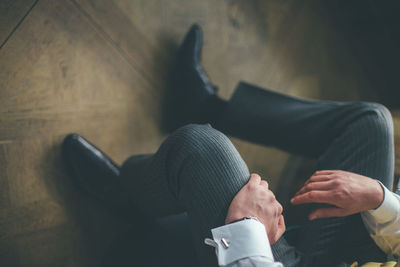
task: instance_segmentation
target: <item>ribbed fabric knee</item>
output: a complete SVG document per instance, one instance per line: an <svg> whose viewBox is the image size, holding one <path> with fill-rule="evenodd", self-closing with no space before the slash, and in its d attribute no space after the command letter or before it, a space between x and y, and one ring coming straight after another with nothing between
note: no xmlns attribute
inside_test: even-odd
<svg viewBox="0 0 400 267"><path fill-rule="evenodd" d="M208 152L203 148L208 145L228 144L230 143L229 139L223 134L216 129L212 128L210 124L189 124L179 128L174 132L170 136L167 141L172 140L177 143L173 145L182 148L180 149L184 148L188 153L199 153Z"/></svg>
<svg viewBox="0 0 400 267"><path fill-rule="evenodd" d="M351 171L384 181L389 181L392 175L392 171L394 164L394 144L393 123L391 115L387 108L382 105L376 103L362 102L352 104L354 109L355 117L345 125L334 139L319 157L318 160L318 169L339 169Z"/></svg>
<svg viewBox="0 0 400 267"><path fill-rule="evenodd" d="M393 135L393 122L389 111L383 106L379 104L361 102L352 104L354 109L354 118L346 124L318 159L318 169L338 169L356 173L379 180L390 189L393 179L394 156ZM304 252L310 260L321 260L333 258L336 259L344 259L349 255L353 258L363 259L367 256L378 255L380 251L366 233L361 220L358 218L355 224L360 226L354 232L354 224L350 224L351 220L346 217L311 221L304 229L304 244L300 245L308 249ZM356 246L351 247L345 246L349 241L348 235L360 237L360 244L372 244L370 249L368 255L363 255L362 250L365 246ZM325 250L331 248L337 248L337 252L333 249ZM330 230L329 234L325 228ZM315 246L322 243L322 246ZM331 226L336 224L336 228ZM361 239L365 237L365 242Z"/></svg>
<svg viewBox="0 0 400 267"><path fill-rule="evenodd" d="M174 177L179 177L182 179L188 179L195 176L197 180L204 180L201 184L207 188L206 184L226 184L226 186L235 181L235 177L242 176L244 172L248 178L248 168L231 142L225 135L211 127L209 124L202 125L194 124L190 124L180 128L173 133L167 140L169 148L169 155L167 162L168 169L177 171L180 173L174 172L169 173ZM175 186L178 190L172 190L179 194L181 192L180 188L187 182L179 180L175 180L176 182ZM220 173L220 177L210 177L210 173ZM182 177L182 170L188 170L188 165L190 166L188 171ZM197 176L191 174L197 170ZM230 173L230 177L225 177L226 173ZM178 164L180 168L175 168ZM200 188L202 191L207 189ZM181 197L176 195L178 199Z"/></svg>
<svg viewBox="0 0 400 267"><path fill-rule="evenodd" d="M353 124L349 126L349 135L354 136L350 140L364 146L364 150L365 154L359 153L358 161L370 158L371 165L366 166L363 168L365 172L364 174L368 176L368 169L374 169L372 178L378 179L382 182L389 188L392 187L394 166L394 130L392 117L390 111L384 106L378 103L362 102L363 115L358 118ZM353 154L358 152L352 151Z"/></svg>
<svg viewBox="0 0 400 267"><path fill-rule="evenodd" d="M378 103L370 102L359 102L358 104L363 111L364 116L369 114L373 114L377 115L373 119L377 125L376 129L382 130L385 134L389 134L389 137L394 135L393 134L393 120L390 111L383 105Z"/></svg>
<svg viewBox="0 0 400 267"><path fill-rule="evenodd" d="M203 240L207 237L211 237L211 229L223 225L230 203L239 190L247 183L250 175L247 166L236 149L227 137L220 132L214 129L209 125L198 125L192 124L183 127L174 132L168 139L168 156L165 164L168 170L167 179L169 184L170 190L183 205L188 213L194 239L196 240L196 247L199 255L205 262L209 262L208 266L214 266L216 261L214 252L211 248L204 245Z"/></svg>

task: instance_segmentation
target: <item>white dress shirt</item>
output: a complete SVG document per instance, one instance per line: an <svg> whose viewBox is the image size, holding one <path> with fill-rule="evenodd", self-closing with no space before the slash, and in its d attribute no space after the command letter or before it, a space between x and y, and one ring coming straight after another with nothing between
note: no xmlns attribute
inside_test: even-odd
<svg viewBox="0 0 400 267"><path fill-rule="evenodd" d="M385 193L385 197L382 203L377 209L373 210L366 211L361 213L361 216L366 227L372 238L379 247L388 255L392 255L398 257L400 256L400 196L392 192L382 185L384 189Z"/></svg>
<svg viewBox="0 0 400 267"><path fill-rule="evenodd" d="M250 266L261 267L283 267L283 263L275 262L272 253L265 228L263 224L256 220L249 219L237 222L212 229L213 239L206 239L204 243L215 247L219 266L240 267ZM366 227L372 238L376 243L387 255L400 256L400 197L390 191L382 185L385 193L384 202L376 209L363 212L361 214L362 219Z"/></svg>

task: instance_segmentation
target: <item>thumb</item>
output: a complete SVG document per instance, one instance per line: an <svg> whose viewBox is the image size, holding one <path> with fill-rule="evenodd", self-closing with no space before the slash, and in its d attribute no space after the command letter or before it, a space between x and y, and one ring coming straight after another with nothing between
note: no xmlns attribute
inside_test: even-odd
<svg viewBox="0 0 400 267"><path fill-rule="evenodd" d="M286 229L285 224L284 218L283 215L280 215L278 223L278 227L276 233L274 237L274 243L278 241L280 237L284 234Z"/></svg>
<svg viewBox="0 0 400 267"><path fill-rule="evenodd" d="M285 232L286 228L284 219L283 215L280 215L278 224L279 230L280 232L281 230L281 235Z"/></svg>
<svg viewBox="0 0 400 267"><path fill-rule="evenodd" d="M333 207L328 207L326 208L321 208L317 209L310 213L309 218L311 220L317 219L320 218L339 217L347 216L346 210L341 208Z"/></svg>
<svg viewBox="0 0 400 267"><path fill-rule="evenodd" d="M250 179L248 183L250 184L259 185L261 181L261 177L257 174L251 174L250 177Z"/></svg>

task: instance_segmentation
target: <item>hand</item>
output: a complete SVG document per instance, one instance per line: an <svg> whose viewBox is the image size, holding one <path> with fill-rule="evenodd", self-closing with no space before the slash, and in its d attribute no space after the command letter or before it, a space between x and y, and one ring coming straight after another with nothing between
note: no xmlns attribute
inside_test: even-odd
<svg viewBox="0 0 400 267"><path fill-rule="evenodd" d="M285 226L284 219L282 215L283 208L275 198L274 194L268 188L268 184L266 181L262 180L260 176L256 174L252 174L248 183L240 190L231 203L228 212L225 222L226 225L237 220L243 219L245 217L256 217L260 222L264 224L271 245L275 243L283 234L285 231Z"/></svg>
<svg viewBox="0 0 400 267"><path fill-rule="evenodd" d="M318 171L307 180L305 184L290 201L293 205L308 203L325 203L333 205L335 207L326 207L317 209L309 215L309 219L312 220L317 218L336 217L346 216L368 210L376 209L384 201L384 191L380 183L375 180L368 177L345 171L335 170L327 170L323 171Z"/></svg>

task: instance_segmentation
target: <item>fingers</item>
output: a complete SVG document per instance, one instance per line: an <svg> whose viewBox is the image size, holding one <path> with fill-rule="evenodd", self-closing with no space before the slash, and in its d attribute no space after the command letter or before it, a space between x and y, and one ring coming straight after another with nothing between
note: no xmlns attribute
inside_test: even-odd
<svg viewBox="0 0 400 267"><path fill-rule="evenodd" d="M325 175L314 175L309 178L305 183L306 184L314 182L317 182L328 181L332 179L332 175L331 174L327 174Z"/></svg>
<svg viewBox="0 0 400 267"><path fill-rule="evenodd" d="M256 186L259 185L261 181L261 177L257 174L252 174L251 173L250 178L248 183Z"/></svg>
<svg viewBox="0 0 400 267"><path fill-rule="evenodd" d="M317 190L323 191L324 190L329 190L333 188L332 186L332 182L329 180L325 181L317 182L306 183L295 195L298 195L303 194L310 191Z"/></svg>
<svg viewBox="0 0 400 267"><path fill-rule="evenodd" d="M280 226L285 225L285 223L283 215L280 215L278 225Z"/></svg>
<svg viewBox="0 0 400 267"><path fill-rule="evenodd" d="M291 199L291 203L295 205L309 203L319 203L336 204L335 202L335 198L331 191L327 190L329 191L312 191L301 194L295 196Z"/></svg>
<svg viewBox="0 0 400 267"><path fill-rule="evenodd" d="M304 186L294 195L296 196L310 191L317 190L323 191L324 190L328 190L332 189L332 183L330 183L335 177L333 174L338 171L332 171L328 170L330 171L318 171L313 174L305 183Z"/></svg>
<svg viewBox="0 0 400 267"><path fill-rule="evenodd" d="M339 170L319 170L321 171L316 171L306 182L306 184L310 182L314 182L321 181L329 180L332 178L331 176L338 173L338 172L342 172Z"/></svg>
<svg viewBox="0 0 400 267"><path fill-rule="evenodd" d="M277 204L277 214L281 216L282 216L283 208L281 204L277 201L276 200Z"/></svg>
<svg viewBox="0 0 400 267"><path fill-rule="evenodd" d="M268 182L264 181L266 180L261 180L260 185L264 187L268 190L269 188Z"/></svg>
<svg viewBox="0 0 400 267"><path fill-rule="evenodd" d="M273 220L274 220L272 224L270 224L269 229L266 229L270 244L272 245L273 244L277 241L277 234L279 229L278 222L278 218L273 218Z"/></svg>
<svg viewBox="0 0 400 267"><path fill-rule="evenodd" d="M277 241L285 232L286 228L284 218L282 215L279 218L276 239Z"/></svg>
<svg viewBox="0 0 400 267"><path fill-rule="evenodd" d="M321 208L317 209L311 213L310 212L309 219L312 220L320 218L339 217L347 216L348 214L348 213L345 209L334 207L329 207L327 208Z"/></svg>
<svg viewBox="0 0 400 267"><path fill-rule="evenodd" d="M315 172L314 175L327 175L332 174L338 171L336 170L319 170Z"/></svg>
<svg viewBox="0 0 400 267"><path fill-rule="evenodd" d="M278 241L280 237L284 234L286 229L285 224L284 217L282 215L279 217L278 224L274 237L273 237L271 241L270 239L271 245Z"/></svg>
<svg viewBox="0 0 400 267"><path fill-rule="evenodd" d="M269 190L269 186L267 181L261 179L261 178L258 174L254 174L254 173L250 175L249 185L250 184L256 186L260 185L264 187L265 189Z"/></svg>

